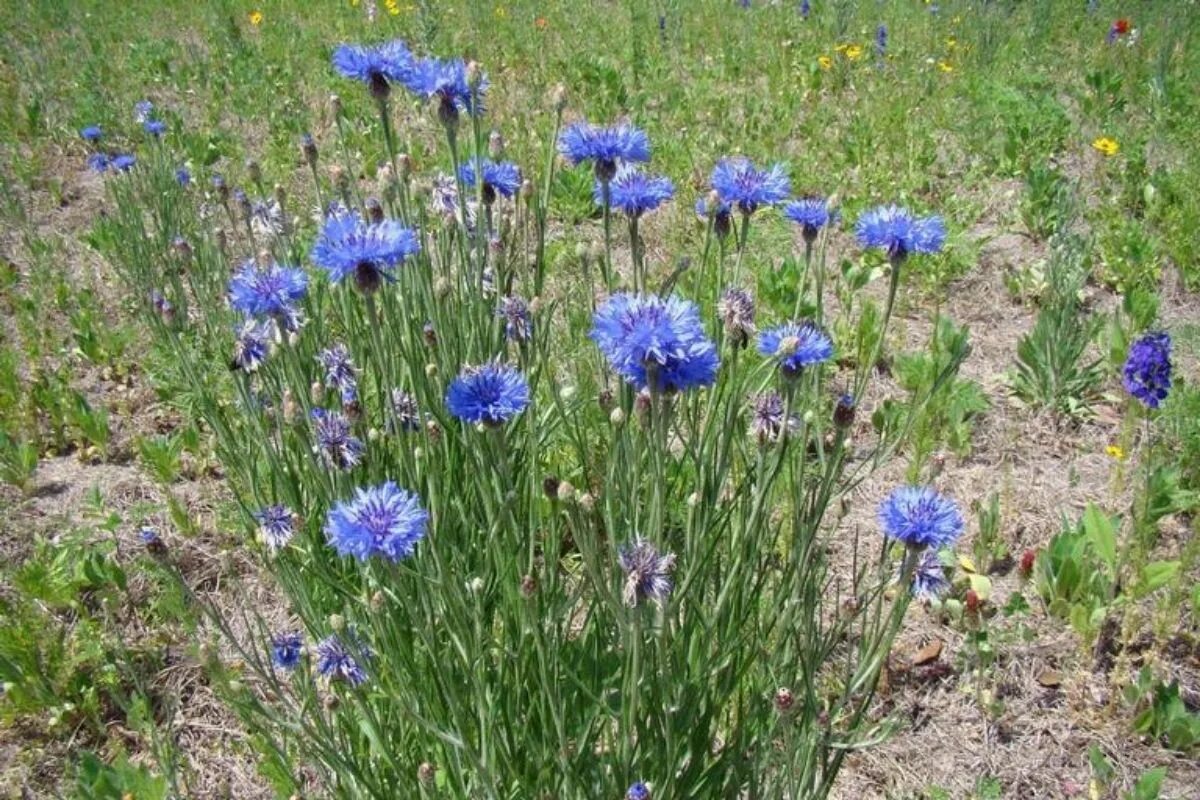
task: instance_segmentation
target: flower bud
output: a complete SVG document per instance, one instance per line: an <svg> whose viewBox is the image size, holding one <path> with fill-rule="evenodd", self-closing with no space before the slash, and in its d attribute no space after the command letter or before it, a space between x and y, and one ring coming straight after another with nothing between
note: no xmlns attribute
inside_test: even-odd
<svg viewBox="0 0 1200 800"><path fill-rule="evenodd" d="M520 586L520 591L523 597L528 598L532 597L537 592L537 581L533 576L527 574L521 579Z"/></svg>
<svg viewBox="0 0 1200 800"><path fill-rule="evenodd" d="M319 151L314 139L311 134L306 133L301 136L300 145L301 153L304 160L310 167L315 167L319 159Z"/></svg>
<svg viewBox="0 0 1200 800"><path fill-rule="evenodd" d="M855 419L856 409L856 404L853 395L846 393L840 397L835 406L833 413L833 419L836 426L841 429L846 429L853 425Z"/></svg>
<svg viewBox="0 0 1200 800"><path fill-rule="evenodd" d="M397 164L399 172L399 179L403 181L407 182L411 176L412 172L412 160L410 154L404 153L397 156Z"/></svg>
<svg viewBox="0 0 1200 800"><path fill-rule="evenodd" d="M579 494L578 501L578 505L585 511L590 512L593 510L595 503L595 497L590 493L585 493Z"/></svg>
<svg viewBox="0 0 1200 800"><path fill-rule="evenodd" d="M337 94L330 94L329 101L331 112L335 117L340 116L343 110L340 98Z"/></svg>
<svg viewBox="0 0 1200 800"><path fill-rule="evenodd" d="M522 198L527 200L533 196L534 192L534 186L532 180L526 179L522 181L520 188L520 194Z"/></svg>
<svg viewBox="0 0 1200 800"><path fill-rule="evenodd" d="M560 113L565 109L567 100L567 94L566 87L560 83L554 87L551 93L551 103L556 113Z"/></svg>
<svg viewBox="0 0 1200 800"><path fill-rule="evenodd" d="M370 606L373 611L378 612L384 607L385 601L385 594L381 591L377 590L371 597L370 602Z"/></svg>
<svg viewBox="0 0 1200 800"><path fill-rule="evenodd" d="M561 481L557 487L556 496L560 502L569 502L575 497L575 490L572 484L566 481Z"/></svg>
<svg viewBox="0 0 1200 800"><path fill-rule="evenodd" d="M553 500L558 498L558 491L561 481L556 477L551 475L544 478L542 483L543 493L547 498Z"/></svg>
<svg viewBox="0 0 1200 800"><path fill-rule="evenodd" d="M614 407L610 413L609 417L610 423L615 427L620 427L625 421L625 413L623 409L619 407Z"/></svg>
<svg viewBox="0 0 1200 800"><path fill-rule="evenodd" d="M366 201L365 205L368 219L371 223L376 224L383 222L384 218L384 213L382 205L378 199L370 196Z"/></svg>
<svg viewBox="0 0 1200 800"><path fill-rule="evenodd" d="M436 774L436 769L435 765L429 762L423 762L419 765L417 773L419 781L423 784L430 785L434 782Z"/></svg>
<svg viewBox="0 0 1200 800"><path fill-rule="evenodd" d="M313 405L320 405L324 398L324 385L319 381L314 381L310 386L310 399Z"/></svg>
<svg viewBox="0 0 1200 800"><path fill-rule="evenodd" d="M775 693L773 700L775 708L781 714L789 711L793 708L795 700L794 696L791 690L785 687L780 687Z"/></svg>
<svg viewBox="0 0 1200 800"><path fill-rule="evenodd" d="M1020 560L1019 569L1021 577L1028 579L1032 573L1036 562L1037 552L1032 549L1028 549L1023 552Z"/></svg>
<svg viewBox="0 0 1200 800"><path fill-rule="evenodd" d="M333 614L329 616L328 621L329 627L335 632L340 633L345 630L346 624L344 617L338 614Z"/></svg>
<svg viewBox="0 0 1200 800"><path fill-rule="evenodd" d="M424 371L427 378L435 378L438 373L438 368L437 364L433 363L427 363L425 366Z"/></svg>
<svg viewBox="0 0 1200 800"><path fill-rule="evenodd" d="M488 143L488 149L489 157L495 160L499 160L503 158L505 150L505 142L503 137L499 131L494 130L489 134Z"/></svg>

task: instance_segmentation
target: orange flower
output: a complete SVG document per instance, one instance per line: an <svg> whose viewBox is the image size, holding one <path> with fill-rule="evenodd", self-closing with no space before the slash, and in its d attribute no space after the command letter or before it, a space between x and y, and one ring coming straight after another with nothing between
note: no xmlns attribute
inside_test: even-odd
<svg viewBox="0 0 1200 800"><path fill-rule="evenodd" d="M535 25L539 30L543 30L547 27L548 23L547 19L544 17L539 17L535 19Z"/></svg>

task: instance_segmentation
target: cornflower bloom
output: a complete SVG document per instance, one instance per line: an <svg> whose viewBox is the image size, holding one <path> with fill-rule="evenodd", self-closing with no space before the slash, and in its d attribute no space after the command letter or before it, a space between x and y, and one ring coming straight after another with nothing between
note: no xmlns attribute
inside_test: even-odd
<svg viewBox="0 0 1200 800"><path fill-rule="evenodd" d="M714 344L706 336L695 304L677 297L622 293L614 295L596 311L590 335L614 370L637 388L663 392L684 391L713 384L720 363Z"/></svg>
<svg viewBox="0 0 1200 800"><path fill-rule="evenodd" d="M1123 384L1125 389L1148 408L1157 409L1166 398L1171 387L1172 364L1170 359L1172 344L1169 334L1162 332L1151 332L1138 339L1130 348L1123 370Z"/></svg>
<svg viewBox="0 0 1200 800"><path fill-rule="evenodd" d="M502 425L522 412L529 405L529 386L524 376L513 367L497 362L490 362L482 365L465 367L449 386L445 401L450 414L463 421L473 424L483 424L494 427Z"/></svg>
<svg viewBox="0 0 1200 800"><path fill-rule="evenodd" d="M918 549L928 548L939 549L952 546L962 533L964 525L961 514L954 502L928 487L905 486L896 489L879 505L878 516L884 535L888 538L900 541L908 547Z"/></svg>
<svg viewBox="0 0 1200 800"><path fill-rule="evenodd" d="M622 598L627 606L633 608L641 602L649 600L661 605L665 603L673 588L671 573L675 567L676 556L670 553L660 554L657 548L650 542L638 537L619 551L618 564L626 576L622 592Z"/></svg>
<svg viewBox="0 0 1200 800"><path fill-rule="evenodd" d="M375 555L394 562L409 558L415 551L416 545L425 535L429 514L421 505L418 495L401 488L390 480L382 484L367 488L358 488L352 500L339 502L329 512L325 531L329 544L342 556L353 556L362 562Z"/></svg>

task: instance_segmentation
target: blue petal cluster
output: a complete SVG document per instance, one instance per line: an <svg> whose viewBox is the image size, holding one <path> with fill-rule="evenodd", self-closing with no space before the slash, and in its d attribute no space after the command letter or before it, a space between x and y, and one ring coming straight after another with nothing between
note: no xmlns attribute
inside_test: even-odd
<svg viewBox="0 0 1200 800"><path fill-rule="evenodd" d="M637 781L629 787L625 796L625 800L650 800L651 796L650 788L645 782Z"/></svg>
<svg viewBox="0 0 1200 800"><path fill-rule="evenodd" d="M88 166L95 172L104 173L110 168L112 160L108 154L101 152L89 154L87 161Z"/></svg>
<svg viewBox="0 0 1200 800"><path fill-rule="evenodd" d="M271 551L278 551L287 545L294 536L293 513L290 509L282 505L272 505L255 512L254 516L259 523L259 534L262 540Z"/></svg>
<svg viewBox="0 0 1200 800"><path fill-rule="evenodd" d="M720 362L715 346L704 331L697 307L692 303L677 297L621 293L614 295L596 311L590 335L614 370L639 389L652 388L659 391L682 391L713 384Z"/></svg>
<svg viewBox="0 0 1200 800"><path fill-rule="evenodd" d="M910 594L919 601L927 602L943 595L951 587L936 548L929 548L922 552L916 565L910 584Z"/></svg>
<svg viewBox="0 0 1200 800"><path fill-rule="evenodd" d="M425 99L436 99L440 101L443 120L448 115L455 116L460 112L481 115L484 111L484 100L489 84L486 76L481 76L477 90L473 93L468 81L466 63L461 59L422 58L414 62L410 73L404 82L411 92Z"/></svg>
<svg viewBox="0 0 1200 800"><path fill-rule="evenodd" d="M609 201L613 207L635 218L655 209L672 198L675 190L672 182L667 177L648 175L639 168L626 164L622 164L609 184ZM604 182L596 180L594 188L594 199L597 204L603 206L605 202Z"/></svg>
<svg viewBox="0 0 1200 800"><path fill-rule="evenodd" d="M96 125L93 125L82 128L79 135L86 141L92 143L99 141L102 137L102 130L100 126Z"/></svg>
<svg viewBox="0 0 1200 800"><path fill-rule="evenodd" d="M520 371L508 365L496 362L490 362L483 365L465 367L448 388L445 402L451 414L461 420L472 424L501 425L521 413L529 404L530 395L528 383Z"/></svg>
<svg viewBox="0 0 1200 800"><path fill-rule="evenodd" d="M325 270L334 283L340 283L350 275L362 291L373 291L383 279L392 280L395 267L420 251L420 245L416 233L396 221L387 220L377 223L369 223L356 214L347 212L332 215L326 221L310 254L312 261Z"/></svg>
<svg viewBox="0 0 1200 800"><path fill-rule="evenodd" d="M316 441L315 449L325 466L331 469L346 471L352 469L359 464L365 451L365 447L362 441L352 435L350 421L344 414L317 408L311 411Z"/></svg>
<svg viewBox="0 0 1200 800"><path fill-rule="evenodd" d="M258 317L287 318L296 314L295 305L307 295L308 277L301 269L277 263L261 267L254 260L248 260L231 278L228 288L230 306L248 316Z"/></svg>
<svg viewBox="0 0 1200 800"><path fill-rule="evenodd" d="M324 383L337 389L341 397L343 403L350 403L357 399L357 373L346 345L338 343L321 351L315 358L324 371Z"/></svg>
<svg viewBox="0 0 1200 800"><path fill-rule="evenodd" d="M136 164L136 157L131 154L118 154L112 158L110 163L112 168L120 172L129 172Z"/></svg>
<svg viewBox="0 0 1200 800"><path fill-rule="evenodd" d="M917 218L907 210L894 205L876 207L866 212L859 218L856 227L856 235L862 246L884 249L891 260L899 261L911 253L933 254L940 251L945 243L946 232L943 220L938 215Z"/></svg>
<svg viewBox="0 0 1200 800"><path fill-rule="evenodd" d="M963 531L964 523L960 511L954 502L928 487L907 486L895 489L879 506L878 516L885 537L897 540L912 548L928 548L939 549L953 545Z"/></svg>
<svg viewBox="0 0 1200 800"><path fill-rule="evenodd" d="M831 358L833 354L832 342L822 329L813 323L807 321L803 323L788 322L778 327L761 331L758 340L758 350L760 354L777 360L782 372L791 376L797 375L806 367L823 362Z"/></svg>
<svg viewBox="0 0 1200 800"><path fill-rule="evenodd" d="M1158 408L1168 395L1171 385L1172 364L1170 359L1172 344L1169 334L1162 332L1153 332L1145 335L1136 341L1130 348L1123 370L1123 385L1128 392L1149 408Z"/></svg>
<svg viewBox="0 0 1200 800"><path fill-rule="evenodd" d="M295 669L299 664L303 649L303 638L301 633L292 631L279 634L273 637L271 646L273 663L278 667L285 670Z"/></svg>
<svg viewBox="0 0 1200 800"><path fill-rule="evenodd" d="M650 144L645 132L626 122L606 127L596 126L584 121L569 125L559 135L558 150L568 162L575 165L589 161L593 163L597 177L603 180L610 180L616 173L619 163L646 162L650 160Z"/></svg>
<svg viewBox="0 0 1200 800"><path fill-rule="evenodd" d="M369 678L360 662L370 661L371 654L364 644L356 643L350 648L338 635L331 635L317 644L315 650L318 674L332 681L343 681L352 686L362 685Z"/></svg>
<svg viewBox="0 0 1200 800"><path fill-rule="evenodd" d="M411 79L414 66L413 56L403 41L397 40L374 46L366 46L343 44L336 48L332 56L332 63L335 69L345 77L361 81L366 84L377 97L386 97L391 83L405 83Z"/></svg>
<svg viewBox="0 0 1200 800"><path fill-rule="evenodd" d="M160 137L166 132L167 128L166 123L160 120L152 119L148 119L143 124L143 128L146 133L156 138Z"/></svg>
<svg viewBox="0 0 1200 800"><path fill-rule="evenodd" d="M818 197L805 197L787 204L784 210L784 216L801 227L804 237L810 241L816 237L820 230L828 225L837 221L837 213L830 210L828 199Z"/></svg>
<svg viewBox="0 0 1200 800"><path fill-rule="evenodd" d="M246 319L243 323L235 338L233 361L233 366L247 372L253 372L264 362L270 352L270 343L273 332L273 326L268 323L252 319Z"/></svg>
<svg viewBox="0 0 1200 800"><path fill-rule="evenodd" d="M673 588L671 574L674 568L676 559L675 555L670 553L661 554L653 544L645 539L637 538L620 550L617 561L625 575L625 581L622 593L623 600L628 607L635 607L642 601L649 600L661 605L667 600Z"/></svg>
<svg viewBox="0 0 1200 800"><path fill-rule="evenodd" d="M711 186L717 193L720 200L738 208L743 214L751 214L761 207L773 205L785 200L790 193L790 182L782 164L775 164L768 170L757 170L749 159L739 156L722 159L718 162L711 176Z"/></svg>
<svg viewBox="0 0 1200 800"><path fill-rule="evenodd" d="M466 187L473 187L482 175L485 202L490 202L492 198L488 198L488 191L510 198L519 190L522 178L519 166L509 162L494 162L485 158L462 164L459 168L459 178Z"/></svg>
<svg viewBox="0 0 1200 800"><path fill-rule="evenodd" d="M505 320L505 330L507 338L517 342L523 342L528 341L532 334L533 324L528 303L523 298L514 295L503 298L497 309L497 315Z"/></svg>
<svg viewBox="0 0 1200 800"><path fill-rule="evenodd" d="M376 486L358 489L352 501L337 503L329 512L325 529L328 542L341 556L352 556L361 561L376 556L395 562L409 557L414 553L416 545L425 535L429 514L421 505L418 495L400 488L392 480Z"/></svg>

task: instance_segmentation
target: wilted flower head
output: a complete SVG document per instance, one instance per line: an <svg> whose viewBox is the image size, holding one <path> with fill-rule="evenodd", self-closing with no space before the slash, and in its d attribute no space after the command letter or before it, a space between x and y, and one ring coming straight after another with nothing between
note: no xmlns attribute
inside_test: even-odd
<svg viewBox="0 0 1200 800"><path fill-rule="evenodd" d="M831 212L828 199L819 197L805 197L787 204L784 210L784 214L788 219L801 226L805 240L811 242L815 239L822 228L837 220L837 212Z"/></svg>
<svg viewBox="0 0 1200 800"><path fill-rule="evenodd" d="M79 135L86 141L92 143L99 141L102 137L102 130L100 126L96 125L93 125L82 128Z"/></svg>
<svg viewBox="0 0 1200 800"><path fill-rule="evenodd" d="M457 216L459 209L457 184L453 176L440 173L433 177L430 188L430 201L429 208L431 215L453 220Z"/></svg>
<svg viewBox="0 0 1200 800"><path fill-rule="evenodd" d="M787 376L796 376L806 367L823 362L831 358L833 354L832 343L824 331L812 322L797 323L788 322L773 329L765 330L759 335L758 348L760 354L777 360L781 370Z"/></svg>
<svg viewBox="0 0 1200 800"><path fill-rule="evenodd" d="M1172 364L1170 359L1172 344L1169 334L1162 332L1151 332L1138 339L1130 348L1123 370L1123 383L1126 390L1149 408L1158 408L1166 398L1171 387Z"/></svg>
<svg viewBox="0 0 1200 800"><path fill-rule="evenodd" d="M392 390L391 396L393 419L388 422L393 426L393 430L397 427L402 431L415 431L420 429L421 421L418 405L415 396L398 388Z"/></svg>
<svg viewBox="0 0 1200 800"><path fill-rule="evenodd" d="M286 221L283 209L278 199L274 198L261 198L252 201L249 206L248 219L253 230L256 235L267 237L278 237L285 231Z"/></svg>
<svg viewBox="0 0 1200 800"><path fill-rule="evenodd" d="M720 363L714 344L706 336L695 304L674 296L665 298L655 295L615 294L596 311L590 335L615 371L638 388L651 388L658 391L683 391L713 384Z"/></svg>
<svg viewBox="0 0 1200 800"><path fill-rule="evenodd" d="M153 103L147 100L138 101L134 106L134 119L139 124L144 124L152 115L154 108Z"/></svg>
<svg viewBox="0 0 1200 800"><path fill-rule="evenodd" d="M761 445L777 443L784 435L798 430L800 421L796 414L789 414L785 421L785 404L783 399L777 392L772 391L756 395L753 399L751 419L748 434Z"/></svg>
<svg viewBox="0 0 1200 800"><path fill-rule="evenodd" d="M895 489L879 506L878 515L885 536L902 542L910 548L932 548L937 549L952 546L961 534L964 526L962 517L954 502L928 487L907 486Z"/></svg>
<svg viewBox="0 0 1200 800"><path fill-rule="evenodd" d="M676 559L675 555L669 553L660 555L656 547L650 542L639 537L621 549L619 555L619 564L626 576L622 596L626 606L636 607L640 601L650 600L660 605L664 604L674 587L670 575L674 568Z"/></svg>
<svg viewBox="0 0 1200 800"><path fill-rule="evenodd" d="M436 99L439 103L438 116L444 124L454 124L460 112L481 115L484 110L483 102L488 86L487 77L482 77L477 88L473 91L468 80L467 65L462 59L423 58L415 61L412 70L405 83L411 92L427 100Z"/></svg>
<svg viewBox="0 0 1200 800"><path fill-rule="evenodd" d="M413 56L403 41L396 40L375 46L364 46L344 44L336 48L331 59L335 69L345 77L358 80L366 84L376 99L385 99L390 92L391 84L397 82L406 83L413 73Z"/></svg>
<svg viewBox="0 0 1200 800"><path fill-rule="evenodd" d="M131 154L118 154L112 158L110 163L112 168L120 172L129 172L136 164L136 157Z"/></svg>
<svg viewBox="0 0 1200 800"><path fill-rule="evenodd" d="M278 551L287 545L294 536L294 529L293 525L294 513L284 505L272 505L255 512L254 516L259 523L259 534L263 542L273 551Z"/></svg>
<svg viewBox="0 0 1200 800"><path fill-rule="evenodd" d="M324 371L324 384L337 388L344 404L357 400L357 373L347 347L341 343L336 343L330 347L323 350L317 355L316 359Z"/></svg>
<svg viewBox="0 0 1200 800"><path fill-rule="evenodd" d="M88 166L94 171L102 173L107 171L112 163L111 157L107 153L97 152L89 155L87 159Z"/></svg>
<svg viewBox="0 0 1200 800"><path fill-rule="evenodd" d="M348 471L359 464L365 451L365 447L361 441L352 435L350 421L345 415L339 412L316 408L311 413L315 433L316 443L314 448L327 468Z"/></svg>
<svg viewBox="0 0 1200 800"><path fill-rule="evenodd" d="M354 499L337 503L329 512L325 529L328 542L341 556L353 556L362 562L375 555L394 562L410 557L414 553L416 545L425 535L429 514L421 505L418 495L398 487L394 482L388 481L377 486L357 489Z"/></svg>
<svg viewBox="0 0 1200 800"><path fill-rule="evenodd" d="M183 187L189 186L191 182L191 172L185 167L176 168L175 175L176 182Z"/></svg>
<svg viewBox="0 0 1200 800"><path fill-rule="evenodd" d="M301 632L292 631L279 634L273 637L271 646L273 663L281 669L292 670L298 666L303 650L303 638Z"/></svg>
<svg viewBox="0 0 1200 800"><path fill-rule="evenodd" d="M419 251L420 244L414 231L393 220L386 220L380 223L369 223L354 213L337 213L326 220L310 256L315 263L325 269L334 283L340 283L350 275L361 292L370 293L378 289L384 279L392 280L395 267Z"/></svg>
<svg viewBox="0 0 1200 800"><path fill-rule="evenodd" d="M714 233L720 238L727 236L732 229L731 222L732 208L731 204L716 197L714 192L714 198L704 197L698 198L695 204L695 211L698 218L703 222L708 222L711 218Z"/></svg>
<svg viewBox="0 0 1200 800"><path fill-rule="evenodd" d="M273 327L270 323L247 318L243 323L235 338L232 367L248 372L253 372L264 362L270 352L270 344L273 333Z"/></svg>
<svg viewBox="0 0 1200 800"><path fill-rule="evenodd" d="M592 161L596 178L602 181L609 181L616 175L619 164L633 162L647 162L650 157L649 139L643 131L624 121L608 127L596 126L584 121L568 125L559 135L558 150L571 165Z"/></svg>
<svg viewBox="0 0 1200 800"><path fill-rule="evenodd" d="M521 413L529 405L529 386L523 374L513 367L499 362L489 362L481 366L466 366L449 386L445 402L451 414L462 421L474 424L482 423L491 426L499 426Z"/></svg>
<svg viewBox="0 0 1200 800"><path fill-rule="evenodd" d="M247 316L256 317L269 317L281 320L294 318L296 311L295 305L307 295L308 278L302 269L274 262L262 268L253 260L247 260L230 280L228 289L230 305Z"/></svg>
<svg viewBox="0 0 1200 800"><path fill-rule="evenodd" d="M718 303L717 310L725 331L735 346L744 347L755 332L755 301L749 291L736 287L729 287L723 293Z"/></svg>
<svg viewBox="0 0 1200 800"><path fill-rule="evenodd" d="M894 205L876 207L866 212L859 218L856 227L856 236L863 247L882 248L893 262L898 262L911 253L937 253L942 249L946 235L944 224L940 216L916 217L907 210Z"/></svg>
<svg viewBox="0 0 1200 800"><path fill-rule="evenodd" d="M153 555L160 555L166 552L166 546L155 528L146 526L141 528L139 532L139 538L145 548Z"/></svg>
<svg viewBox="0 0 1200 800"><path fill-rule="evenodd" d="M493 203L497 194L510 199L519 189L521 184L521 173L518 166L509 162L495 162L489 159L483 158L459 165L459 176L464 186L474 187L481 176L483 183L483 199L486 204Z"/></svg>
<svg viewBox="0 0 1200 800"><path fill-rule="evenodd" d="M790 181L782 165L777 163L768 170L758 170L748 158L737 156L720 160L712 172L711 186L717 193L720 200L738 208L743 214L751 214L759 208L779 203L786 199L790 192Z"/></svg>
<svg viewBox="0 0 1200 800"><path fill-rule="evenodd" d="M517 296L508 296L502 299L496 313L505 320L505 331L508 338L518 342L525 342L531 337L533 325L528 304L523 298Z"/></svg>
<svg viewBox="0 0 1200 800"><path fill-rule="evenodd" d="M359 642L353 646L354 654L336 634L328 637L317 644L315 650L318 671L320 675L332 681L344 681L352 686L358 686L365 682L368 677L360 661L367 662L371 657L370 651Z"/></svg>
<svg viewBox="0 0 1200 800"><path fill-rule="evenodd" d="M921 553L914 570L910 585L910 594L920 602L928 602L941 596L950 588L950 583L947 578L936 548L928 548Z"/></svg>
<svg viewBox="0 0 1200 800"><path fill-rule="evenodd" d="M607 183L597 180L594 187L594 199L597 204L602 206L606 203L605 186L608 187L608 200L611 206L635 218L655 209L673 197L674 193L674 185L667 177L648 175L639 168L628 164L621 164L611 181Z"/></svg>

